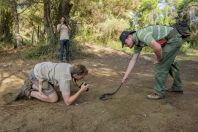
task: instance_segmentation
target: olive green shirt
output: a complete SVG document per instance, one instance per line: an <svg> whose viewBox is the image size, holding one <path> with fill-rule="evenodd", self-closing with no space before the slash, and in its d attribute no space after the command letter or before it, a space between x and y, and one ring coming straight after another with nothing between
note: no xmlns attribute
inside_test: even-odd
<svg viewBox="0 0 198 132"><path fill-rule="evenodd" d="M166 37L173 28L174 27L164 26L159 25L155 25L153 26L149 26L140 30L136 31L137 32L133 34L133 39L135 43L134 49L134 53L140 53L143 47L148 46L151 42L153 40L158 40Z"/></svg>

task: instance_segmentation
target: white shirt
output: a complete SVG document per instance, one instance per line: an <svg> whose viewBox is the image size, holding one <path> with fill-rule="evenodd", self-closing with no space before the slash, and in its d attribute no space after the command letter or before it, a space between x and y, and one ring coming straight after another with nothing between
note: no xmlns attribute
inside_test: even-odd
<svg viewBox="0 0 198 132"><path fill-rule="evenodd" d="M60 30L60 40L64 40L65 39L69 40L69 35L68 31L69 31L68 27L64 24L63 23L62 27L61 24L58 24L57 27L58 28L61 26Z"/></svg>

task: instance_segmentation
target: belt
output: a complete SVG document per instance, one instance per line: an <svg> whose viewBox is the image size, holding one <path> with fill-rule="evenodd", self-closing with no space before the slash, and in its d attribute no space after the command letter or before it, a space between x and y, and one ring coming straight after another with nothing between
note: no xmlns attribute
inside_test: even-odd
<svg viewBox="0 0 198 132"><path fill-rule="evenodd" d="M159 40L156 40L156 42L157 42L162 46L160 47L164 47L167 43L167 41L171 39L176 37L179 33L178 33L177 29L173 28L166 37L163 38Z"/></svg>
<svg viewBox="0 0 198 132"><path fill-rule="evenodd" d="M174 38L179 34L176 28L173 28L169 33L164 39L168 40L167 41L171 39L172 38Z"/></svg>

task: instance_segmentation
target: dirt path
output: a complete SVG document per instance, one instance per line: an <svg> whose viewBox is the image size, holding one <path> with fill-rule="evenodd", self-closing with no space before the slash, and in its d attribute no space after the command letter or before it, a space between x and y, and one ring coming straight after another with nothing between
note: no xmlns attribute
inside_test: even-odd
<svg viewBox="0 0 198 132"><path fill-rule="evenodd" d="M198 58L195 56L193 60L181 59L178 61L181 68L181 76L183 81L184 91L183 95L167 93L167 99L156 101L151 101L146 99L147 94L153 91L153 66L149 56L143 55L138 62L134 70L130 75L130 80L112 99L104 102L99 100L99 96L105 92L110 92L119 86L122 74L127 66L130 56L121 52L105 48L94 46L86 46L86 52L91 55L87 58L81 58L72 62L85 64L88 68L90 73L85 80L91 85L90 91L82 95L74 105L68 107L64 105L62 98L60 98L59 102L53 104L41 102L37 100L22 100L6 106L5 102L20 86L23 83L25 76L28 72L38 61L27 60L25 61L20 59L15 55L11 55L1 56L3 60L0 64L0 131L25 132L60 132L64 131L69 132L160 132L198 132L198 83ZM167 87L170 87L172 81L169 77ZM72 84L72 91L76 92L77 88Z"/></svg>

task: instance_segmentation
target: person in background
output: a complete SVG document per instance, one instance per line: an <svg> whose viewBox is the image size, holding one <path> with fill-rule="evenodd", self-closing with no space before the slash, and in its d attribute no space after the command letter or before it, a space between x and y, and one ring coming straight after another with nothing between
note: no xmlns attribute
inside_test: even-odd
<svg viewBox="0 0 198 132"><path fill-rule="evenodd" d="M67 24L66 19L66 18L62 16L60 22L61 23L57 25L57 32L60 33L60 61L63 62L64 62L64 51L66 48L66 61L69 62L71 58L71 49L69 37L69 32L71 32L71 29L69 25Z"/></svg>

